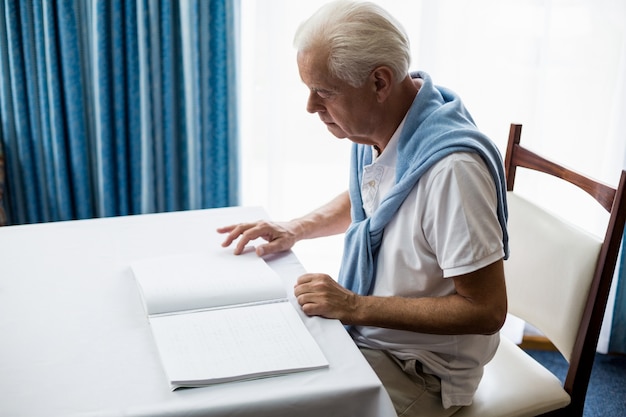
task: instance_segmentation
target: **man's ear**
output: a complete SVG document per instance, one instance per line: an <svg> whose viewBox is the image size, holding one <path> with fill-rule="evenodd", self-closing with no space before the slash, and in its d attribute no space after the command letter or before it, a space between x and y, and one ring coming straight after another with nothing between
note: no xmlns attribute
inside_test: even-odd
<svg viewBox="0 0 626 417"><path fill-rule="evenodd" d="M394 79L393 72L390 67L385 66L381 66L376 68L372 72L372 76L377 96L379 102L384 102L387 98L391 92L392 86Z"/></svg>

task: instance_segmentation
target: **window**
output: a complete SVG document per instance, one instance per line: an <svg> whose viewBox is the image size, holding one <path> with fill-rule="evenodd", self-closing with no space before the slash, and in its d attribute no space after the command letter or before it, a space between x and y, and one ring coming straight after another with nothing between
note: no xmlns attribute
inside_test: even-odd
<svg viewBox="0 0 626 417"><path fill-rule="evenodd" d="M626 124L621 116L626 110L626 28L623 24L626 8L624 3L605 0L545 1L451 0L441 1L377 0L403 24L411 40L413 59L411 69L429 72L436 84L451 88L460 94L478 125L504 150L510 122L524 124L523 142L538 152L555 157L609 183L616 183L615 173L623 165L626 145ZM297 2L285 0L241 0L242 25L242 204L263 205L274 220L285 220L301 215L325 202L347 188L350 143L329 134L317 117L306 112L305 107L308 92L299 80L292 40L298 24L312 14L325 0ZM295 251L307 269L333 271L341 251L341 238L329 242L300 242ZM582 206L577 216L588 220L591 232L598 223L597 215L590 216ZM568 153L555 155L563 140L570 144Z"/></svg>

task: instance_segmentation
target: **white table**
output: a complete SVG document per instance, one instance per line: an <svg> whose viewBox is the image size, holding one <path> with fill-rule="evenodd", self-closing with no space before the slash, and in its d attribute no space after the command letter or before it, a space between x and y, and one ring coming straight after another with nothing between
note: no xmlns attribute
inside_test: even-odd
<svg viewBox="0 0 626 417"><path fill-rule="evenodd" d="M134 259L195 251L200 248L219 245L224 237L214 232L218 226L266 217L262 208L230 208L5 227L0 229L0 416L221 416L226 415L249 416L394 416L393 407L380 382L338 321L301 316L329 361L329 368L276 377L197 388L171 391L161 366L137 286L128 266ZM291 295L294 281L304 270L294 254L289 252L265 260L284 279Z"/></svg>

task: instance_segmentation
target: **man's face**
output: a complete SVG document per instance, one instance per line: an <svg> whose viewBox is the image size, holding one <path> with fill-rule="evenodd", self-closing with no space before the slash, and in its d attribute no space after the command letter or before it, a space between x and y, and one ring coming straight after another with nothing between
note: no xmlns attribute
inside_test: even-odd
<svg viewBox="0 0 626 417"><path fill-rule="evenodd" d="M371 135L375 129L376 95L375 85L371 83L369 78L363 86L356 88L341 80L332 76L327 69L327 52L314 49L312 50L298 53L298 65L301 78L310 91L307 103L307 111L311 113L317 113L321 121L325 123L329 131L338 138L347 138L357 143L372 144Z"/></svg>

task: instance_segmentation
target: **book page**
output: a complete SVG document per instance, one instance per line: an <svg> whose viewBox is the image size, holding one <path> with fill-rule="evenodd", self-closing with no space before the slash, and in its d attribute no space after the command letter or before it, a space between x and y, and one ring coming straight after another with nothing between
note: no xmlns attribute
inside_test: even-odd
<svg viewBox="0 0 626 417"><path fill-rule="evenodd" d="M228 249L217 249L213 251L177 255L141 260L132 263L131 268L141 290L147 312L150 315L220 307L237 304L260 302L269 300L286 298L286 292L282 280L265 262L252 251L236 256Z"/></svg>
<svg viewBox="0 0 626 417"><path fill-rule="evenodd" d="M186 314L151 317L150 321L154 337L167 375L173 388L188 386L198 386L235 380L248 379L318 368L328 366L327 360L290 302L285 301L270 304L246 306L237 308L202 311Z"/></svg>

